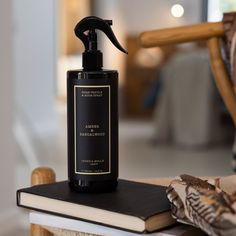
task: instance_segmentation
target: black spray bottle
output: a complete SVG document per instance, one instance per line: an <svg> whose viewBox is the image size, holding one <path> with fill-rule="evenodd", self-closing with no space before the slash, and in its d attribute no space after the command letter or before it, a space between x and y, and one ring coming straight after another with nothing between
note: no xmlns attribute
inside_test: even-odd
<svg viewBox="0 0 236 236"><path fill-rule="evenodd" d="M118 42L111 28L112 20L104 20L94 16L83 18L76 26L75 31L76 36L83 42L85 49L83 56L83 70L67 71L67 94L68 150L68 173L69 183L72 189L81 192L102 192L111 191L115 189L117 185L118 171L118 73L114 70L102 70L103 64L102 52L97 49L97 38L96 29L103 31L113 44L122 52L127 53Z"/></svg>

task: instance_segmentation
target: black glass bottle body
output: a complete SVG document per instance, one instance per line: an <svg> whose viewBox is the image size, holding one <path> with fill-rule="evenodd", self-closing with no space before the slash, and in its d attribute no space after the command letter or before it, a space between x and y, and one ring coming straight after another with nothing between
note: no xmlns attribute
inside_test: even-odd
<svg viewBox="0 0 236 236"><path fill-rule="evenodd" d="M67 72L67 128L68 150L68 176L70 187L74 190L80 192L107 192L115 190L117 185L118 171L118 75L117 71L110 70L90 71L76 70Z"/></svg>

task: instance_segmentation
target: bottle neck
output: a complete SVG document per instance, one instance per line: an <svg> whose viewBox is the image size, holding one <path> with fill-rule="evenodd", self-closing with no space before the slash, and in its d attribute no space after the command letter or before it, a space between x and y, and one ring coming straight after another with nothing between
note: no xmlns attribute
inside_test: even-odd
<svg viewBox="0 0 236 236"><path fill-rule="evenodd" d="M103 66L103 56L101 52L102 51L96 50L86 50L82 55L83 66L83 70L90 71L95 70L93 71L101 70Z"/></svg>

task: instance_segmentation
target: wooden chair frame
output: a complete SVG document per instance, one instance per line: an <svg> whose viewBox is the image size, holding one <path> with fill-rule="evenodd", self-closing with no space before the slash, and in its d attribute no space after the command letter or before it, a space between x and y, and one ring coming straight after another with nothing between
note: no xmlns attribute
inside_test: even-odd
<svg viewBox="0 0 236 236"><path fill-rule="evenodd" d="M219 40L225 34L223 21L216 23L206 23L188 26L173 28L157 30L149 31L142 33L140 36L141 45L146 48L169 45L202 40L206 40L209 52L211 66L216 84L216 85L229 112L231 116L235 126L236 126L236 96L234 92L234 88L232 80L230 79L226 69L222 58L220 44Z"/></svg>

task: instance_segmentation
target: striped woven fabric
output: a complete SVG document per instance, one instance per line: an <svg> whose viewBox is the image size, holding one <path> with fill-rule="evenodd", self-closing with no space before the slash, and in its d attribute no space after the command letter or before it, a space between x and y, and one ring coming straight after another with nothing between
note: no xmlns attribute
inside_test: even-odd
<svg viewBox="0 0 236 236"><path fill-rule="evenodd" d="M236 236L236 176L231 176L224 178L220 178L209 180L202 180L202 179L187 175L181 175L173 180L167 189L167 196L171 204L172 215L177 221L195 226L201 229L210 235L215 236L223 235L226 236ZM223 185L228 192L227 192L222 189Z"/></svg>
<svg viewBox="0 0 236 236"><path fill-rule="evenodd" d="M233 82L235 94L236 94L236 12L232 12L230 13L225 13L223 17L225 36L223 41L224 43L225 55L225 59L228 70ZM233 147L233 158L232 163L234 171L236 172L236 135Z"/></svg>
<svg viewBox="0 0 236 236"><path fill-rule="evenodd" d="M235 87L236 88L236 12L232 12L230 13L225 13L223 17L224 26L225 34L224 41L225 45L226 59L230 67L229 70L229 74L230 74L234 84L234 89ZM236 93L236 89L235 89L235 93Z"/></svg>

